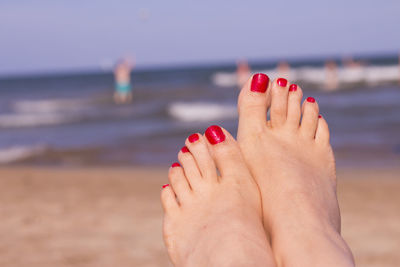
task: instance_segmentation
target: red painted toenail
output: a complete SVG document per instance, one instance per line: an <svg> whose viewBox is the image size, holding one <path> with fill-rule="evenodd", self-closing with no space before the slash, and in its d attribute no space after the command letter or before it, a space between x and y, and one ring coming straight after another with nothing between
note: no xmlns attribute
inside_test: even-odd
<svg viewBox="0 0 400 267"><path fill-rule="evenodd" d="M181 148L181 150L184 154L185 153L189 152L189 149L185 146Z"/></svg>
<svg viewBox="0 0 400 267"><path fill-rule="evenodd" d="M313 103L315 102L315 99L312 97L308 97L307 100L308 102Z"/></svg>
<svg viewBox="0 0 400 267"><path fill-rule="evenodd" d="M286 87L288 81L287 80L283 78L279 78L277 81L277 84L282 87Z"/></svg>
<svg viewBox="0 0 400 267"><path fill-rule="evenodd" d="M289 91L297 91L297 85L295 84L291 84L289 88Z"/></svg>
<svg viewBox="0 0 400 267"><path fill-rule="evenodd" d="M322 118L322 116L320 115L318 115L318 118Z"/></svg>
<svg viewBox="0 0 400 267"><path fill-rule="evenodd" d="M266 75L262 73L260 73L253 75L253 76L251 84L251 91L256 92L265 93L268 87L269 81L269 77Z"/></svg>
<svg viewBox="0 0 400 267"><path fill-rule="evenodd" d="M209 127L206 129L205 134L209 142L213 145L217 144L224 141L225 140L225 136L222 130L219 126L214 125Z"/></svg>
<svg viewBox="0 0 400 267"><path fill-rule="evenodd" d="M199 140L199 135L197 133L190 135L188 138L189 142L192 143L197 142L195 141Z"/></svg>
<svg viewBox="0 0 400 267"><path fill-rule="evenodd" d="M172 167L180 167L181 166L178 162L174 162L171 166Z"/></svg>
<svg viewBox="0 0 400 267"><path fill-rule="evenodd" d="M169 184L164 184L162 187L163 189L169 186Z"/></svg>

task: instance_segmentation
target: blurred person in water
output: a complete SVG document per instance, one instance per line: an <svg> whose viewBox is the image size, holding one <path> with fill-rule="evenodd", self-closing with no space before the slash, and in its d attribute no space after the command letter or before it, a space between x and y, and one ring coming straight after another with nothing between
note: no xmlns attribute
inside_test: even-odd
<svg viewBox="0 0 400 267"><path fill-rule="evenodd" d="M248 63L246 59L240 59L236 61L237 68L237 72L236 70L237 78L237 83L240 89L244 84L245 84L251 75L251 71Z"/></svg>
<svg viewBox="0 0 400 267"><path fill-rule="evenodd" d="M114 100L116 104L121 104L130 103L132 100L132 92L131 77L130 77L132 69L134 68L134 61L127 59L123 59L116 63L116 66L114 70L115 86Z"/></svg>
<svg viewBox="0 0 400 267"><path fill-rule="evenodd" d="M288 62L284 61L280 61L278 64L277 69L278 76L281 77L288 79L290 79L290 66Z"/></svg>
<svg viewBox="0 0 400 267"><path fill-rule="evenodd" d="M329 60L325 62L325 67L324 65L325 71L325 83L324 85L325 89L329 90L333 90L337 89L339 84L338 77L338 68L336 62L332 60Z"/></svg>

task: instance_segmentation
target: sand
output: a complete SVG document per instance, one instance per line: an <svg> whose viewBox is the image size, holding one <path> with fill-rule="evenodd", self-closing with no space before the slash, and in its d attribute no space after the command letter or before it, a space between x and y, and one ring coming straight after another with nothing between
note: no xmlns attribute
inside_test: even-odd
<svg viewBox="0 0 400 267"><path fill-rule="evenodd" d="M170 266L161 238L162 210L159 201L160 186L166 181L166 169L156 168L123 168L117 167L65 168L17 167L2 167L0 171L0 266L28 266L33 267L62 266L150 266ZM343 169L338 171L339 181L339 196L342 210L343 234L354 252L358 266L400 266L400 171L396 169L376 170L366 170Z"/></svg>

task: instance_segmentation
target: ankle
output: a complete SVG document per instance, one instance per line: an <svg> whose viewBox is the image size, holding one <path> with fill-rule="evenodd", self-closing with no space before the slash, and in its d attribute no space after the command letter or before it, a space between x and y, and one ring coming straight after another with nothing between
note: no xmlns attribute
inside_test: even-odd
<svg viewBox="0 0 400 267"><path fill-rule="evenodd" d="M272 247L278 266L354 266L354 258L348 246L338 231L333 226L328 226L324 227L308 228L302 230L298 229L294 232L292 230L280 232L276 236L272 234Z"/></svg>

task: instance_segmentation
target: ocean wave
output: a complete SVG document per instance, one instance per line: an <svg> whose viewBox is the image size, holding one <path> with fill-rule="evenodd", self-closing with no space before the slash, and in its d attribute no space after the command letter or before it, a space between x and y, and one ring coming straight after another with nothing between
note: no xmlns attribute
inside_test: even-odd
<svg viewBox="0 0 400 267"><path fill-rule="evenodd" d="M106 102L93 99L46 99L44 100L18 100L11 103L11 109L6 113L0 113L0 128L11 128L30 127L47 126L76 123L80 123L92 121L108 121L123 120L135 118L158 116L164 112L165 114L165 108L160 101L155 101L143 103L136 103L132 105L115 105L112 101Z"/></svg>
<svg viewBox="0 0 400 267"><path fill-rule="evenodd" d="M29 157L42 153L47 149L47 146L42 145L26 146L16 145L18 146L14 146L6 148L1 148L0 151L0 164L6 164L11 163L28 158Z"/></svg>
<svg viewBox="0 0 400 267"><path fill-rule="evenodd" d="M396 65L376 66L373 65L369 66L345 67L337 67L337 78L339 86L345 87L359 84L363 84L373 86L389 83L393 83L399 81L400 77L400 67ZM328 73L325 67L319 67L304 66L292 68L286 73L284 75L279 73L278 69L267 69L254 71L254 73L260 72L267 73L270 78L273 79L277 78L282 75L292 81L303 82L313 86L319 87L323 90ZM222 87L228 87L237 86L238 77L235 72L215 72L211 79L214 85Z"/></svg>
<svg viewBox="0 0 400 267"><path fill-rule="evenodd" d="M188 103L179 102L171 104L168 108L169 115L178 120L187 122L200 121L206 121L233 118L237 117L237 109L235 105L223 104L202 102Z"/></svg>
<svg viewBox="0 0 400 267"><path fill-rule="evenodd" d="M20 113L49 113L54 112L75 111L87 107L88 103L86 100L74 99L47 99L45 100L24 100L16 101L13 105L13 111Z"/></svg>
<svg viewBox="0 0 400 267"><path fill-rule="evenodd" d="M54 125L73 122L75 119L69 116L61 114L52 114L47 113L43 114L6 114L0 115L0 128L8 128L12 127L16 128L23 127L28 127L41 126Z"/></svg>

